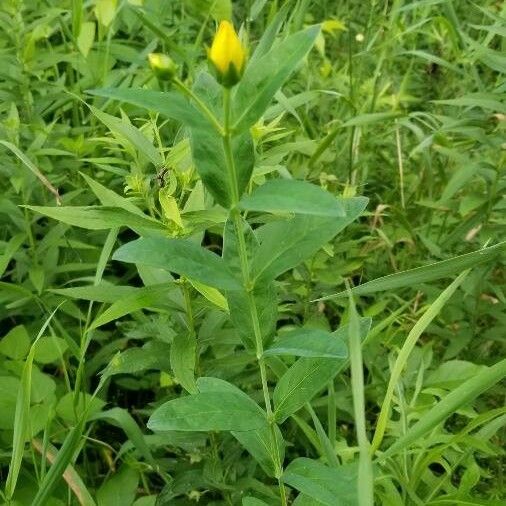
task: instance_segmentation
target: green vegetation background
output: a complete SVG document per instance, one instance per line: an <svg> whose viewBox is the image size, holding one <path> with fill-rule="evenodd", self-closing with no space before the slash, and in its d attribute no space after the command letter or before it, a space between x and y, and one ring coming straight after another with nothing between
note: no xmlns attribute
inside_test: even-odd
<svg viewBox="0 0 506 506"><path fill-rule="evenodd" d="M83 494L90 493L98 505L146 505L161 504L239 504L245 493L274 505L275 484L230 435L197 433L147 434L146 421L155 406L183 391L174 380L171 347L187 321L183 292L191 298L192 316L201 348L198 375L226 378L260 400L257 377L229 322L221 294L194 285L177 292L158 286L171 275L157 270L136 271L135 267L110 260L110 251L134 238L149 216L173 235L199 234L208 249L220 253L224 214L206 194L192 165L188 142L178 124L141 109L85 94L87 89L126 86L162 88L147 66L148 52L168 52L179 65L181 77L190 84L199 70L207 67L205 47L210 45L217 19L230 16L232 7L226 0L30 1L4 0L0 3L0 456L0 483L6 480L11 460L16 401L30 345L46 322L33 358L30 416L31 444L26 445L14 505L30 504L53 458L98 384L101 372L121 355L123 360L93 403L73 474L60 482L47 505L86 504ZM308 261L289 272L276 284L280 299L278 327L304 326L334 330L348 319L346 299L311 300L344 290L346 277L355 284L473 251L505 239L506 8L493 0L353 1L293 0L285 33L323 22L323 31L312 51L253 131L256 143L255 181L288 174L320 185L336 195L366 195L370 200L366 214ZM505 497L504 457L505 389L499 384L471 403L467 403L390 466L376 483L377 504L501 504ZM417 343L395 393L395 407L386 442L393 442L440 398L503 357L506 326L503 260L476 266ZM359 314L372 317L373 333L364 351L367 431L373 431L395 356L417 319L450 282L446 279L357 298ZM328 413L329 393L324 391L311 402L343 463L352 459L356 446L349 372L343 372L335 382L336 414ZM138 223L70 213L60 222L25 206L98 206L114 198L130 202L146 213ZM283 424L288 460L325 455L308 411ZM233 19L247 31L252 48L283 1L234 1ZM76 383L86 395L74 396ZM336 430L327 427L337 416Z"/></svg>

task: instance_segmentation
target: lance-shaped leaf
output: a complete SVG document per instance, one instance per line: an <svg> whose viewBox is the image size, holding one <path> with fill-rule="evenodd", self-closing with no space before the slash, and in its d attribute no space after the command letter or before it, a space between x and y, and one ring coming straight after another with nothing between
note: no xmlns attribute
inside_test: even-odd
<svg viewBox="0 0 506 506"><path fill-rule="evenodd" d="M291 462L286 469L283 475L283 481L311 498L317 500L318 504L322 504L328 506L355 506L358 504L357 489L357 476L358 474L357 465L353 464L343 465L336 468L327 466L317 461L306 458L298 458Z"/></svg>
<svg viewBox="0 0 506 506"><path fill-rule="evenodd" d="M335 358L343 359L348 356L347 348L344 342L332 333L317 329L306 328L308 329L298 329L285 334L275 341L263 354L267 356L278 355L290 355L306 357Z"/></svg>
<svg viewBox="0 0 506 506"><path fill-rule="evenodd" d="M295 215L292 219L282 220L265 225L258 230L260 243L252 262L252 272L255 280L273 279L311 256L349 224L361 215L367 204L368 199L363 197L341 199L346 215L342 217L326 217L306 215Z"/></svg>
<svg viewBox="0 0 506 506"><path fill-rule="evenodd" d="M280 423L285 420L308 402L332 380L348 363L348 358L314 358L302 357L290 367L280 379L273 393L275 419ZM371 320L363 317L360 321L360 334L362 341L369 331ZM333 336L335 340L346 340L348 326L344 325L338 329Z"/></svg>
<svg viewBox="0 0 506 506"><path fill-rule="evenodd" d="M235 119L234 128L238 133L247 129L261 117L269 105L273 97L289 76L297 67L312 47L321 28L316 25L291 35L281 42L273 46L267 53L251 62L246 68L245 74L238 85L234 99L234 115Z"/></svg>
<svg viewBox="0 0 506 506"><path fill-rule="evenodd" d="M197 170L206 188L220 205L228 209L232 203L232 196L231 179L224 149L224 138L213 123L204 119L193 123L190 128L190 139L193 159ZM242 195L249 182L255 161L255 155L252 137L249 131L245 131L233 136L231 141L238 194ZM223 89L209 73L201 72L197 77L193 90L195 94L217 118L221 117L223 109L222 103Z"/></svg>
<svg viewBox="0 0 506 506"><path fill-rule="evenodd" d="M284 459L285 449L285 444L279 427L275 425L274 430L276 441L276 445L274 446L270 428L266 418L264 425L260 429L249 431L232 431L231 433L254 458L260 465L267 475L274 477L279 473ZM207 392L211 391L220 392L231 392L242 396L259 410L264 413L245 393L233 385L223 380L216 378L205 377L197 379L197 384L200 392Z"/></svg>
<svg viewBox="0 0 506 506"><path fill-rule="evenodd" d="M265 412L248 396L234 387L230 389L206 384L206 380L214 380L214 378L200 378L198 383L199 393L185 397L177 398L167 402L157 409L149 419L148 426L151 430L158 431L178 430L185 431L250 431L264 428L267 422Z"/></svg>
<svg viewBox="0 0 506 506"><path fill-rule="evenodd" d="M260 211L274 213L291 213L330 217L343 217L345 213L343 206L340 201L331 194L320 187L304 181L284 179L277 179L269 181L257 188L249 195L244 196L239 203L239 207L245 210Z"/></svg>
<svg viewBox="0 0 506 506"><path fill-rule="evenodd" d="M202 119L200 112L183 96L179 93L173 92L164 92L142 89L112 88L108 89L96 89L88 90L87 93L92 95L99 96L131 104L148 110L157 112L164 116L178 121L187 125L192 125Z"/></svg>
<svg viewBox="0 0 506 506"><path fill-rule="evenodd" d="M188 240L157 237L142 238L123 245L113 254L113 259L131 263L140 264L167 270L217 288L232 290L240 288L240 285L221 258L215 254Z"/></svg>

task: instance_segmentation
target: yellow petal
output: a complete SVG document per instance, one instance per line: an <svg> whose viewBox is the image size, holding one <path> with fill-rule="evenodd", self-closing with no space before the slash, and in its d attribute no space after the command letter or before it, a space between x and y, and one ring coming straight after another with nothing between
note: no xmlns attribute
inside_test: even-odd
<svg viewBox="0 0 506 506"><path fill-rule="evenodd" d="M229 21L223 20L220 24L209 52L209 58L219 72L224 75L229 71L231 65L233 65L238 73L242 72L245 60L245 51L233 26Z"/></svg>

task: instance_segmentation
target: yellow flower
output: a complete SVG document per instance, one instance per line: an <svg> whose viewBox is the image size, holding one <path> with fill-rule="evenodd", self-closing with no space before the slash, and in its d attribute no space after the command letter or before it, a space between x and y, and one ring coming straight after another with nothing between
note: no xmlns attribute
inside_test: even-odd
<svg viewBox="0 0 506 506"><path fill-rule="evenodd" d="M232 24L224 19L219 26L208 55L211 62L216 70L218 80L224 87L232 87L239 81L243 73L246 59L246 53L236 32Z"/></svg>
<svg viewBox="0 0 506 506"><path fill-rule="evenodd" d="M177 66L173 60L169 56L162 53L150 53L148 56L149 63L151 68L157 77L163 80L171 80L175 75L177 70Z"/></svg>

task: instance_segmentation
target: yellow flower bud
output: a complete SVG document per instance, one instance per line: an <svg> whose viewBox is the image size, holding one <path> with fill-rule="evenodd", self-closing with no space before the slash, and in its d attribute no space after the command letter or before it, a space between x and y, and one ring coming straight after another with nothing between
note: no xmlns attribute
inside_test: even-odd
<svg viewBox="0 0 506 506"><path fill-rule="evenodd" d="M151 68L157 77L162 80L172 80L176 73L177 69L177 65L169 56L162 53L150 53L148 56L149 63Z"/></svg>
<svg viewBox="0 0 506 506"><path fill-rule="evenodd" d="M243 74L246 58L246 52L232 24L225 20L220 23L210 50L208 56L216 71L218 81L225 87L232 87L239 81Z"/></svg>

